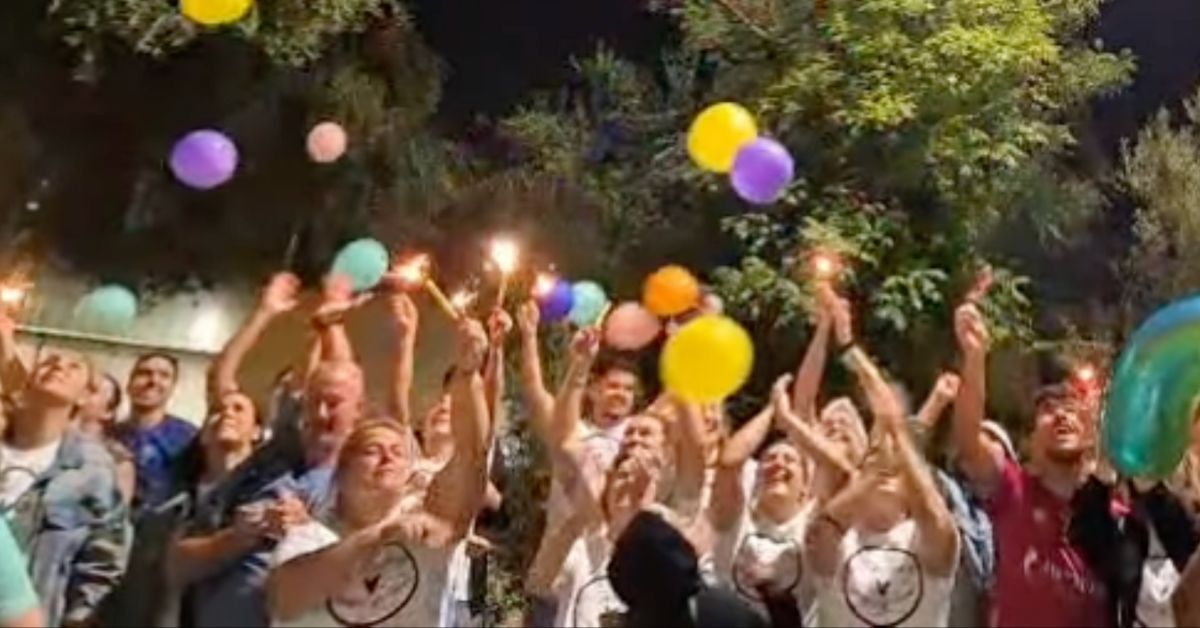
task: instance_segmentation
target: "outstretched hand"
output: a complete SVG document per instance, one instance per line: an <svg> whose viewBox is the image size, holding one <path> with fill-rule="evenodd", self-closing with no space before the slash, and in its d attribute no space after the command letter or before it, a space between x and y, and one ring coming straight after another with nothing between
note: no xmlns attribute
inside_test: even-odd
<svg viewBox="0 0 1200 628"><path fill-rule="evenodd" d="M957 309L955 316L955 331L960 348L965 355L976 357L985 354L990 346L990 336L982 315L975 303L966 303Z"/></svg>
<svg viewBox="0 0 1200 628"><path fill-rule="evenodd" d="M259 307L264 311L273 315L283 314L296 308L298 304L298 297L301 285L300 279L292 273L282 272L274 275L263 288L260 298Z"/></svg>
<svg viewBox="0 0 1200 628"><path fill-rule="evenodd" d="M517 325L523 338L536 338L540 321L541 314L538 304L534 301L530 300L523 303L519 306L517 316Z"/></svg>
<svg viewBox="0 0 1200 628"><path fill-rule="evenodd" d="M571 342L570 351L573 358L580 361L590 362L596 358L599 352L601 335L598 329L594 327L586 327L577 331Z"/></svg>
<svg viewBox="0 0 1200 628"><path fill-rule="evenodd" d="M415 304L405 292L395 291L389 293L388 300L393 318L398 331L402 337L411 338L416 333L419 323L419 313Z"/></svg>
<svg viewBox="0 0 1200 628"><path fill-rule="evenodd" d="M484 363L488 346L488 340L482 324L477 320L465 316L460 319L458 326L458 354L456 360L456 368L464 373L474 373L479 371Z"/></svg>

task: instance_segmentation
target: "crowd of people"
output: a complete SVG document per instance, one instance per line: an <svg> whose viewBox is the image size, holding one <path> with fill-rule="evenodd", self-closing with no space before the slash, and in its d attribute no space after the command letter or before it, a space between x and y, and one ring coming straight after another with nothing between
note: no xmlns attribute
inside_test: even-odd
<svg viewBox="0 0 1200 628"><path fill-rule="evenodd" d="M167 412L181 365L167 352L139 356L125 385L73 351L50 350L27 366L17 350L12 319L0 320L0 377L4 392L0 478L0 626L471 626L480 624L472 567L489 549L476 523L505 504L494 471L507 409L514 407L546 451L551 479L542 536L524 578L529 626L1200 626L1200 567L1188 567L1197 544L1200 453L1189 454L1173 479L1117 478L1096 445L1100 393L1068 378L1031 391L1036 409L1024 456L1004 428L986 418L988 327L975 298L965 299L954 316L961 368L945 375L916 409L857 340L850 304L827 282L816 282L811 340L794 374L780 376L765 407L735 429L721 404L691 404L665 393L650 400L637 364L605 350L597 327L576 330L559 383L543 376L538 305L526 302L513 318L498 308L482 321L460 316L453 359L437 402L425 410L411 407L419 317L414 303L402 291L383 291L397 333L386 399L367 400L363 372L343 327L345 314L360 303L338 279L329 280L311 318L315 335L305 361L282 372L271 398L260 403L239 386L240 365L272 322L299 306L300 281L281 273L263 289L258 306L209 367L207 416L196 424ZM831 355L851 375L860 394L822 400ZM512 335L518 348L519 400L506 400L504 346Z"/></svg>

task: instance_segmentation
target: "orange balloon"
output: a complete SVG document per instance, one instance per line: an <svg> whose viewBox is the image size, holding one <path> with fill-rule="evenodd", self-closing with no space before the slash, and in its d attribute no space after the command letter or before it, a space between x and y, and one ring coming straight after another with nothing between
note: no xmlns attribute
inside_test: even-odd
<svg viewBox="0 0 1200 628"><path fill-rule="evenodd" d="M699 282L687 269L676 265L671 265L660 269L648 277L645 283L643 293L643 302L648 310L660 317L672 317L691 310L699 304L701 293Z"/></svg>

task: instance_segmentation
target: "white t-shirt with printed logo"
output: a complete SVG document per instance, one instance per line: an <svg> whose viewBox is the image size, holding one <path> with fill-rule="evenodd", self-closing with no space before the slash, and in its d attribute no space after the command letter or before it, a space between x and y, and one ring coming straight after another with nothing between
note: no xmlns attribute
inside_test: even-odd
<svg viewBox="0 0 1200 628"><path fill-rule="evenodd" d="M441 606L452 549L432 548L392 543L383 546L348 580L340 593L292 621L274 621L272 625L280 627L306 626L325 628L348 626L402 627L407 626L438 626L441 613ZM316 521L292 528L276 548L272 563L277 565L336 544L340 538L334 530Z"/></svg>
<svg viewBox="0 0 1200 628"><path fill-rule="evenodd" d="M0 444L0 507L9 508L26 492L32 487L36 480L50 469L58 453L62 440L58 439L46 445L30 449L19 449L6 444Z"/></svg>
<svg viewBox="0 0 1200 628"><path fill-rule="evenodd" d="M762 609L760 595L754 586L764 577L771 590L788 591L795 598L806 625L816 625L816 602L812 579L805 569L803 551L806 532L813 513L813 504L806 504L790 519L781 524L754 517L748 508L736 526L722 535L718 541L714 559L719 581L736 591L744 598Z"/></svg>
<svg viewBox="0 0 1200 628"><path fill-rule="evenodd" d="M1136 611L1136 626L1143 626L1151 628L1174 628L1176 624L1171 598L1180 579L1180 575L1174 564L1167 555L1155 530L1150 526L1148 555L1143 563L1141 585Z"/></svg>
<svg viewBox="0 0 1200 628"><path fill-rule="evenodd" d="M557 600L557 612L554 626L561 628L583 628L621 626L627 608L613 590L607 574L607 568L613 546L601 531L594 531L581 538L572 546L554 586Z"/></svg>
<svg viewBox="0 0 1200 628"><path fill-rule="evenodd" d="M820 626L919 626L944 627L948 625L951 596L955 573L951 572L947 578L927 574L918 556L922 541L916 523L909 518L883 534L870 534L851 528L842 538L839 569L833 578L816 578ZM959 561L956 555L952 563L956 568Z"/></svg>

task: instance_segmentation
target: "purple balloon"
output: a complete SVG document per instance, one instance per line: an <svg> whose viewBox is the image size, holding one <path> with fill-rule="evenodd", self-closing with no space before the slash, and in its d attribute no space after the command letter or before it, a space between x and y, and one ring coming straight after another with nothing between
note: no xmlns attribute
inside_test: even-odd
<svg viewBox="0 0 1200 628"><path fill-rule="evenodd" d="M574 291L571 282L559 278L549 293L544 296L539 303L542 319L546 322L557 322L567 318L574 306Z"/></svg>
<svg viewBox="0 0 1200 628"><path fill-rule="evenodd" d="M175 176L186 185L198 189L205 190L217 187L230 179L236 170L238 159L238 152L234 143L226 136L218 131L206 129L191 132L178 141L173 148L170 158L170 167Z"/></svg>
<svg viewBox="0 0 1200 628"><path fill-rule="evenodd" d="M794 162L786 148L776 141L768 138L759 138L745 145L738 151L730 174L732 186L740 197L750 203L761 205L770 204L777 200L794 178Z"/></svg>

